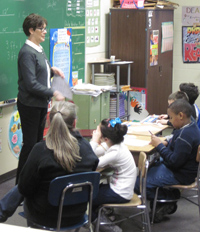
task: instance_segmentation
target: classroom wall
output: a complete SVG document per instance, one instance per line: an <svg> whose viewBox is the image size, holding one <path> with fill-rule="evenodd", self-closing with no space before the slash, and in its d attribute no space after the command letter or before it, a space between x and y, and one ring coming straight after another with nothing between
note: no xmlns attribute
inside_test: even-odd
<svg viewBox="0 0 200 232"><path fill-rule="evenodd" d="M11 106L7 106L2 108L2 117L0 117L0 144L1 148L0 153L0 175L2 175L8 172L17 168L18 160L12 153L9 147L7 137L8 139L8 129L10 118L12 114L14 111L14 107L13 105ZM112 5L113 0L107 1L109 0L100 0L101 6L101 36L100 40L101 42L99 46L93 47L86 47L86 54L85 61L86 65L85 72L85 82L89 82L90 81L91 73L91 68L89 64L88 66L88 62L95 59L103 58L107 57L108 50L107 41L107 27L108 23L107 19L109 11L109 9Z"/></svg>
<svg viewBox="0 0 200 232"><path fill-rule="evenodd" d="M91 66L89 63L90 61L94 61L94 59L108 58L108 19L109 9L112 7L113 3L112 5L113 0L100 0L101 6L100 5L101 11L101 31L100 44L99 46L91 47L86 47L85 53L86 53L85 61L86 65L85 72L85 82L88 83L90 82L91 78Z"/></svg>
<svg viewBox="0 0 200 232"><path fill-rule="evenodd" d="M8 172L17 168L18 160L12 153L9 147L8 140L8 134L10 119L12 115L16 108L16 104L14 104L14 105L2 107L0 110L0 175L4 174Z"/></svg>
<svg viewBox="0 0 200 232"><path fill-rule="evenodd" d="M173 87L173 91L177 91L179 88L179 84L185 82L190 82L200 87L200 65L199 63L193 64L187 64L183 63L182 58L182 6L200 6L200 1L198 0L189 0L191 1L185 0L175 0L172 2L178 3L179 5L178 10L177 8L174 12L174 43L173 64L173 81L172 85ZM199 107L200 107L200 98L199 96L196 102Z"/></svg>

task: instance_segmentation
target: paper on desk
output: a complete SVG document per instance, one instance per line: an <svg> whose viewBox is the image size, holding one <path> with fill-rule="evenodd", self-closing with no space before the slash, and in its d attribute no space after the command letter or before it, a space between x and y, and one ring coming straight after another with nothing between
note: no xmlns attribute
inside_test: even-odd
<svg viewBox="0 0 200 232"><path fill-rule="evenodd" d="M148 125L144 126L132 126L128 127L128 133L139 132L145 132L152 131L152 132L157 130L158 129L152 126L146 126Z"/></svg>
<svg viewBox="0 0 200 232"><path fill-rule="evenodd" d="M148 145L150 141L148 141L137 139L137 137L133 135L126 135L124 138L124 143L127 145L131 146L135 146L139 147L138 146L140 147Z"/></svg>
<svg viewBox="0 0 200 232"><path fill-rule="evenodd" d="M64 78L60 77L62 76L55 75L52 82L52 90L56 91L56 90L60 92L63 96L70 100L72 100L72 92L69 85Z"/></svg>

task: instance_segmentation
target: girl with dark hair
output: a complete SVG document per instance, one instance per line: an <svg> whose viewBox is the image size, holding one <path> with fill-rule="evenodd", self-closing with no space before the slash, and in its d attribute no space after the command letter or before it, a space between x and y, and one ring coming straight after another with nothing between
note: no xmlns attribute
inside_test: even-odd
<svg viewBox="0 0 200 232"><path fill-rule="evenodd" d="M95 153L99 158L98 168L103 168L109 166L113 168L113 173L108 184L104 184L100 185L98 197L94 199L93 204L93 221L96 216L95 211L99 205L106 203L124 203L129 202L133 195L134 191L134 187L136 179L137 173L135 162L133 157L131 153L123 142L124 136L127 132L127 126L121 124L121 120L118 118L110 120L111 119L102 120L100 124L97 128L93 133L92 139L90 143Z"/></svg>

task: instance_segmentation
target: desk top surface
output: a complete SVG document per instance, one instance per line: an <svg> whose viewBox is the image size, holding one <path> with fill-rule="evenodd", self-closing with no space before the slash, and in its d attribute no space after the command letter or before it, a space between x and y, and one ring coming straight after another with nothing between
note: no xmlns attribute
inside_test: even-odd
<svg viewBox="0 0 200 232"><path fill-rule="evenodd" d="M133 135L128 135L128 133L125 137L124 142L126 146L127 146L130 151L135 152L140 152L142 151L148 153L153 151L155 147L150 144L151 138L150 136ZM162 137L158 137L163 141L167 138Z"/></svg>
<svg viewBox="0 0 200 232"><path fill-rule="evenodd" d="M124 124L127 124L128 128L127 136L126 134L125 137L124 141L130 151L138 152L143 151L148 153L152 151L153 151L154 148L155 147L149 144L151 140L151 134L157 134L161 132L165 129L169 127L170 126L164 125L160 125L153 123L144 123L128 122L124 122ZM91 138L93 130L89 129L85 129L87 130L80 130L80 132L83 137L87 137ZM163 142L165 139L164 137L160 137L160 138Z"/></svg>
<svg viewBox="0 0 200 232"><path fill-rule="evenodd" d="M131 64L134 62L132 61L122 61L119 59L115 59L114 63L111 59L98 59L100 60L95 60L90 62L90 61L87 63L94 64L107 64L112 65L116 66L114 65L120 65Z"/></svg>
<svg viewBox="0 0 200 232"><path fill-rule="evenodd" d="M118 61L116 60L113 62L108 63L108 65L118 66L123 65L125 65L128 64L126 65L134 63L133 61Z"/></svg>
<svg viewBox="0 0 200 232"><path fill-rule="evenodd" d="M87 63L94 64L105 64L103 63L107 64L105 63L110 63L113 61L110 59L103 58L101 59L90 61ZM115 61L120 61L120 59L115 59Z"/></svg>
<svg viewBox="0 0 200 232"><path fill-rule="evenodd" d="M124 123L128 126L128 130L127 134L138 135L147 136L151 136L151 133L155 135L160 133L161 132L165 129L169 127L168 125L165 125L153 123L146 123L130 122L126 122Z"/></svg>

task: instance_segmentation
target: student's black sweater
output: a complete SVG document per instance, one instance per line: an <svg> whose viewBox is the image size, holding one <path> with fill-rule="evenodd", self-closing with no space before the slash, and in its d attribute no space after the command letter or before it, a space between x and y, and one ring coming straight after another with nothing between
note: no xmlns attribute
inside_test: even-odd
<svg viewBox="0 0 200 232"><path fill-rule="evenodd" d="M164 164L170 169L172 170L174 174L176 179L182 184L191 184L195 179L197 175L198 163L196 162L196 158L198 146L200 143L200 132L195 122L191 122L190 124L185 126L180 129L178 129L174 130L174 134L172 139L169 142L167 147L166 148L163 144L159 144L156 148L157 150L160 154L163 159Z"/></svg>

